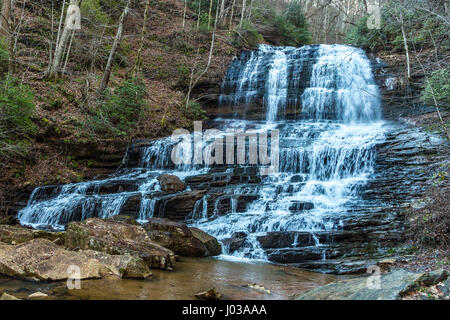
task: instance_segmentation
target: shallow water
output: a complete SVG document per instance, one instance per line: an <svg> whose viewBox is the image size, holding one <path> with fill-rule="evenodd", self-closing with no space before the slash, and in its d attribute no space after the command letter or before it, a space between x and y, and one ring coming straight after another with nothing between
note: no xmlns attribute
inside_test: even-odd
<svg viewBox="0 0 450 320"><path fill-rule="evenodd" d="M337 279L339 277L304 271L296 268L267 264L245 263L233 262L207 258L205 259L183 258L177 264L175 272L152 270L153 278L145 280L137 280L112 278L95 280L85 280L81 282L81 290L68 290L65 282L49 283L30 282L4 278L0 278L0 292L4 291L21 298L26 298L29 294L39 291L49 294L49 299L77 299L108 300L112 299L155 300L176 300L195 299L194 294L214 287L223 295L223 299L256 299L260 300L269 299L288 299L291 295L329 283ZM254 283L270 291L270 294L247 286Z"/></svg>

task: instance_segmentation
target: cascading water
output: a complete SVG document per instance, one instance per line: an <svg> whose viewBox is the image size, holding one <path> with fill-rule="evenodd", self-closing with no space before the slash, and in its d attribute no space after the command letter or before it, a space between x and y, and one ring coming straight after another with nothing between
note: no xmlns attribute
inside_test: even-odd
<svg viewBox="0 0 450 320"><path fill-rule="evenodd" d="M280 133L280 168L278 173L260 177L254 181L231 183L232 178L219 187L209 187L208 192L196 201L186 218L191 223L218 238L224 245L223 257L245 259L286 261L277 257L287 248L298 251L310 246L309 256L301 258L312 259L313 254L328 259L321 235L341 228L349 209L364 206L364 200L359 196L359 192L373 172L375 157L375 146L384 141L384 129L380 114L380 99L377 87L374 82L369 61L362 50L342 45L322 45L297 48L261 45L256 51L246 52L233 62L223 83L220 107L233 107L233 119L215 121L219 129L235 127L258 129L278 129ZM142 149L138 168L131 168L109 179L51 188L45 187L36 189L27 206L19 214L20 223L36 226L51 225L59 230L71 220L82 220L92 216L109 217L123 211L134 198L140 199L137 217L142 222L150 217L164 214L167 201L161 193L156 177L163 172L173 174L188 182L189 177L221 174L235 177L238 172L251 172L251 166L234 166L221 170L216 166L174 165L171 161L171 152L174 142L167 138L159 140ZM229 197L229 211L221 214L221 202ZM270 244L266 242L268 234L282 235ZM240 238L239 245L232 247L230 239ZM243 206L241 199L250 199Z"/></svg>

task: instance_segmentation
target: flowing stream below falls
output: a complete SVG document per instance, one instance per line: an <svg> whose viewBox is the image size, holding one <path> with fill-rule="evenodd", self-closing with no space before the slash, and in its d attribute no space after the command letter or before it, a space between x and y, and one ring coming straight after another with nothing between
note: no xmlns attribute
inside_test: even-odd
<svg viewBox="0 0 450 320"><path fill-rule="evenodd" d="M404 128L382 120L380 93L373 76L371 63L363 50L343 45L317 45L298 48L261 45L257 50L243 53L233 61L222 84L222 93L215 110L216 118L207 124L219 131L204 138L204 151L208 160L208 151L215 139L227 137L226 130L268 132L269 153L275 150L270 144L274 138L273 132L279 132L278 171L262 176L259 164L188 164L174 164L171 158L173 148L181 142L170 137L152 141L137 142L130 147L119 170L108 179L58 186L45 186L35 189L26 207L19 212L18 218L23 225L61 230L71 221L78 221L93 217L107 218L118 214L131 215L140 222L152 217L164 217L187 222L218 238L224 246L220 259L243 261L268 261L328 272L342 272L355 267L355 259L361 260L380 255L399 241L399 219L393 203L393 194L402 201L408 198L410 184L397 181L410 173L399 165L402 149L396 154L388 154L387 150L394 150L400 134L411 135ZM175 194L163 193L156 178L163 173L176 175L186 183L188 190ZM191 161L193 153L179 155Z"/></svg>

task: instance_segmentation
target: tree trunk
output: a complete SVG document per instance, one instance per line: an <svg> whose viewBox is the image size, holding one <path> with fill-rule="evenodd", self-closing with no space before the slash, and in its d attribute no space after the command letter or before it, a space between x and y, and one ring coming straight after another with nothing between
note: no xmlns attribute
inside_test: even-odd
<svg viewBox="0 0 450 320"><path fill-rule="evenodd" d="M59 67L61 62L64 50L69 37L72 30L69 26L65 24L64 27L62 34L57 43L52 65L50 71L50 76L55 76L58 72ZM75 5L79 6L81 0L70 0L70 5Z"/></svg>
<svg viewBox="0 0 450 320"><path fill-rule="evenodd" d="M244 0L242 1L241 16L239 26L240 27L242 27L242 24L244 19L246 7L246 0Z"/></svg>
<svg viewBox="0 0 450 320"><path fill-rule="evenodd" d="M210 0L209 14L208 19L208 29L210 28L211 18L212 12L213 0Z"/></svg>
<svg viewBox="0 0 450 320"><path fill-rule="evenodd" d="M233 2L231 8L230 20L229 27L230 31L232 28L233 19L235 4L236 0L233 0Z"/></svg>
<svg viewBox="0 0 450 320"><path fill-rule="evenodd" d="M138 50L138 52L135 66L134 71L134 77L138 77L137 76L140 71L141 63L142 63L141 58L144 45L145 36L146 32L146 26L148 15L148 11L150 3L150 0L146 0L146 3L144 13L144 18L143 25L141 33L140 46Z"/></svg>
<svg viewBox="0 0 450 320"><path fill-rule="evenodd" d="M115 38L111 49L107 63L100 86L98 92L103 93L106 88L107 88L111 73L114 59L118 46L122 38L123 32L123 27L124 21L129 12L129 8L131 0L128 0L125 8L119 20L119 24Z"/></svg>
<svg viewBox="0 0 450 320"><path fill-rule="evenodd" d="M219 15L220 26L221 25L225 24L223 23L224 15L225 4L225 0L221 0Z"/></svg>
<svg viewBox="0 0 450 320"><path fill-rule="evenodd" d="M201 8L201 1L199 1L198 15L197 24L197 28L199 28L200 24Z"/></svg>
<svg viewBox="0 0 450 320"><path fill-rule="evenodd" d="M8 40L10 32L10 28L11 10L11 0L3 0L1 9L0 28L0 36L1 36Z"/></svg>
<svg viewBox="0 0 450 320"><path fill-rule="evenodd" d="M194 73L195 65L191 72L191 74L189 86L188 91L186 97L186 102L185 107L188 107L190 100L190 96L191 94L193 89L198 82L208 70L210 66L212 59L214 49L215 37L217 28L218 16L218 10L216 10L215 20L214 22L214 26L211 43L209 55L207 64L204 70L200 73L198 77L194 80ZM197 53L197 57L199 53L199 51L198 50Z"/></svg>
<svg viewBox="0 0 450 320"><path fill-rule="evenodd" d="M401 30L403 38L404 46L406 54L407 70L407 78L410 79L411 74L410 67L410 63L408 46L406 34L404 27L404 23L402 15L402 13L400 13L400 16Z"/></svg>
<svg viewBox="0 0 450 320"><path fill-rule="evenodd" d="M185 27L186 16L187 4L187 0L184 0L184 6L183 15L183 19L182 26L184 30Z"/></svg>

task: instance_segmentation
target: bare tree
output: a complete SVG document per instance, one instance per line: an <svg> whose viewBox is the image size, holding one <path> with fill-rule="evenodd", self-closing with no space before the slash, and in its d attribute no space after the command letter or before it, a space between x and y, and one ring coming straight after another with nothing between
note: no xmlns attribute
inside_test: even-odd
<svg viewBox="0 0 450 320"><path fill-rule="evenodd" d="M408 43L404 25L403 15L401 11L400 11L398 16L396 16L397 21L400 23L401 31L403 39L404 47L406 56L407 70L407 78L410 79L411 77L411 71L409 55Z"/></svg>
<svg viewBox="0 0 450 320"><path fill-rule="evenodd" d="M11 16L11 0L3 0L1 9L0 26L0 36L4 37L5 39L9 39L10 32Z"/></svg>
<svg viewBox="0 0 450 320"><path fill-rule="evenodd" d="M244 19L246 7L246 0L242 0L241 15L240 21L239 23L239 27L241 27Z"/></svg>
<svg viewBox="0 0 450 320"><path fill-rule="evenodd" d="M219 10L216 10L216 13L214 23L214 27L212 35L211 43L210 48L207 64L204 70L202 71L197 75L195 74L195 70L199 54L199 50L197 50L196 61L191 71L190 79L189 84L188 91L186 96L186 100L185 107L189 107L188 106L190 102L191 94L193 89L206 73L208 71L211 64L214 48L215 39L217 27L218 17Z"/></svg>
<svg viewBox="0 0 450 320"><path fill-rule="evenodd" d="M50 76L54 76L58 73L60 65L62 59L66 44L69 38L70 34L73 29L73 25L76 21L67 18L70 17L74 17L73 15L74 13L68 11L74 6L78 7L81 1L82 0L70 0L70 4L68 8L65 22L63 31L60 37L57 41L56 48L53 60L52 65L50 69Z"/></svg>
<svg viewBox="0 0 450 320"><path fill-rule="evenodd" d="M108 59L100 86L98 90L99 93L103 93L106 88L107 88L111 74L113 62L118 46L120 43L123 35L123 31L124 21L129 12L131 1L132 0L128 0L124 9L120 17L117 31L111 50Z"/></svg>
<svg viewBox="0 0 450 320"><path fill-rule="evenodd" d="M186 18L187 4L187 0L184 0L184 6L183 15L183 19L182 26L184 30L185 27Z"/></svg>
<svg viewBox="0 0 450 320"><path fill-rule="evenodd" d="M148 16L148 12L150 4L150 0L146 0L145 8L144 10L143 27L142 25L140 44L137 55L134 71L134 77L136 77L140 71L141 65L142 63L141 58L144 45L144 43L146 32L146 27Z"/></svg>

